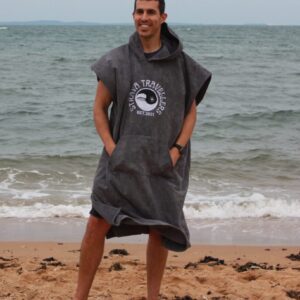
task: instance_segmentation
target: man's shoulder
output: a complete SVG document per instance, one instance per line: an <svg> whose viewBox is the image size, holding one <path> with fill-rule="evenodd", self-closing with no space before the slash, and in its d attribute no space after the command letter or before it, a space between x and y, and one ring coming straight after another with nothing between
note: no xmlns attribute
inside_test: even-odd
<svg viewBox="0 0 300 300"><path fill-rule="evenodd" d="M184 62L195 64L199 64L196 60L184 51L182 51L182 59L186 61Z"/></svg>
<svg viewBox="0 0 300 300"><path fill-rule="evenodd" d="M124 58L128 53L128 48L129 50L128 44L124 44L120 46L112 49L106 53L100 58L104 59L114 61L121 59L125 59Z"/></svg>
<svg viewBox="0 0 300 300"><path fill-rule="evenodd" d="M199 70L201 73L204 69L205 70L207 71L205 67L197 60L192 57L188 54L186 52L182 51L182 57L184 61L186 67L190 69Z"/></svg>
<svg viewBox="0 0 300 300"><path fill-rule="evenodd" d="M95 63L91 65L91 69L95 72L99 74L100 70L107 69L105 70L117 69L125 63L123 62L129 61L126 59L128 56L128 45L125 44L120 46L109 51L100 57Z"/></svg>

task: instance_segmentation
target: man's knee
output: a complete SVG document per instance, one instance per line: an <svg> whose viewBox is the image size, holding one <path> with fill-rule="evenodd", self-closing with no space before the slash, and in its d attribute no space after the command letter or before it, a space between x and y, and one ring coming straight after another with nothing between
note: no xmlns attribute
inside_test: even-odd
<svg viewBox="0 0 300 300"><path fill-rule="evenodd" d="M111 226L110 224L106 222L103 218L98 218L94 216L90 215L90 217L89 217L86 229L86 233L90 235L95 235L93 234L102 235L106 235L106 234L109 230Z"/></svg>
<svg viewBox="0 0 300 300"><path fill-rule="evenodd" d="M151 228L149 230L149 238L152 239L156 240L161 241L161 235L159 231L155 229Z"/></svg>

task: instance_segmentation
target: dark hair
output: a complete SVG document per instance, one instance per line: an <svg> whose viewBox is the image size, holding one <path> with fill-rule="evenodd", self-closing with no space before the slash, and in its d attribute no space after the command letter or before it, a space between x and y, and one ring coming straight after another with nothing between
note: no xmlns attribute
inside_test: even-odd
<svg viewBox="0 0 300 300"><path fill-rule="evenodd" d="M154 0L159 2L159 8L160 14L163 14L165 11L165 0ZM134 9L134 13L136 9L136 4L137 0L135 0ZM149 0L144 0L147 1L151 1Z"/></svg>

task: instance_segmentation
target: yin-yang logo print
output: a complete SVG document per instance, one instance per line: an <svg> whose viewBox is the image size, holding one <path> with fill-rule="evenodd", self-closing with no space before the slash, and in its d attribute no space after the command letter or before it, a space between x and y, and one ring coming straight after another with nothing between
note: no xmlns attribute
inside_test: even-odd
<svg viewBox="0 0 300 300"><path fill-rule="evenodd" d="M157 107L158 103L158 98L155 92L152 90L145 88L137 92L136 96L135 97L135 101L137 105L141 110L146 111L148 112L153 110Z"/></svg>
<svg viewBox="0 0 300 300"><path fill-rule="evenodd" d="M140 116L153 117L158 115L159 117L164 112L166 108L167 102L166 103L167 97L165 91L161 84L155 81L151 80L139 80L134 83L129 94L129 108L130 112L135 113Z"/></svg>

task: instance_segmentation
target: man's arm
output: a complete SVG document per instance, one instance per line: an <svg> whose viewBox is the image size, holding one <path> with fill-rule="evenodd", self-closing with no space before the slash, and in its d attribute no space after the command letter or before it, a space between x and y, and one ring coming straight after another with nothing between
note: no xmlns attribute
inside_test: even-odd
<svg viewBox="0 0 300 300"><path fill-rule="evenodd" d="M184 120L184 123L181 131L179 136L176 141L176 143L182 146L186 146L192 135L195 125L197 117L196 102L195 100L194 100L189 111ZM180 156L179 150L177 148L173 147L170 150L170 154L173 164L173 166L175 166Z"/></svg>
<svg viewBox="0 0 300 300"><path fill-rule="evenodd" d="M111 95L109 91L103 83L102 81L99 81L98 85L95 99L94 104L94 121L96 129L101 139L108 154L111 155L116 145L112 137L109 126L108 109L111 103L112 99Z"/></svg>

